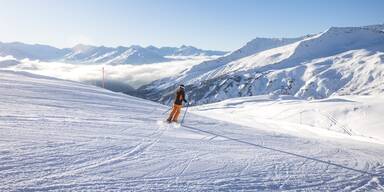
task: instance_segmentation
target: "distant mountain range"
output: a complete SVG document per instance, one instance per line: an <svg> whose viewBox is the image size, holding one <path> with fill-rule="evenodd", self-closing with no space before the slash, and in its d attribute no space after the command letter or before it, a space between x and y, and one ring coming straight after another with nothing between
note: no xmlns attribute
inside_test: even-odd
<svg viewBox="0 0 384 192"><path fill-rule="evenodd" d="M221 51L203 50L191 46L171 47L164 47L158 48L154 46L143 47L135 45L134 46L126 47L121 46L113 48L114 47L97 46L85 45L81 44L77 45L72 48L65 48L61 49L46 45L19 43L21 42L4 43L0 42L0 56L12 56L18 60L27 58L32 60L51 61L56 61L87 64L101 63L112 64L147 64L164 62L172 60L179 56L189 57L196 56L222 56L228 52Z"/></svg>
<svg viewBox="0 0 384 192"><path fill-rule="evenodd" d="M181 83L186 85L187 95L194 104L199 104L215 102L230 98L246 96L270 94L287 95L292 95L297 97L318 99L328 97L332 95L356 95L384 94L384 24L360 27L333 27L321 33L302 37L285 39L256 38L239 49L222 57L196 65L176 76L159 80L140 88L142 97L168 104L172 101L174 89Z"/></svg>
<svg viewBox="0 0 384 192"><path fill-rule="evenodd" d="M293 38L256 38L237 50L229 53L218 51L201 50L191 46L171 47L164 47L158 48L153 46L143 47L139 46L121 47L114 48L101 46L78 45L72 48L60 49L45 45L32 45L20 43L0 43L0 56L12 55L15 59L0 60L0 66L4 67L16 65L24 58L35 60L88 64L101 63L112 64L144 64L165 62L185 57L206 56L217 56L203 62L189 66L165 78L156 80L137 89L133 88L121 81L111 79L109 89L130 94L166 104L171 104L175 90L180 83L185 84L189 100L194 104L200 104L216 102L231 98L258 95L289 95L306 99L318 99L325 98L335 95L365 95L384 94L384 24L358 27L332 27L322 33Z"/></svg>

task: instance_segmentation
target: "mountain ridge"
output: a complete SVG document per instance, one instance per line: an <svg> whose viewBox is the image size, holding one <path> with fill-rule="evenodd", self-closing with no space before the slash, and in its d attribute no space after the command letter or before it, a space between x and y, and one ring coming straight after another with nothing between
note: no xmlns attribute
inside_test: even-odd
<svg viewBox="0 0 384 192"><path fill-rule="evenodd" d="M153 46L143 47L138 45L134 45L127 47L122 46L112 47L78 44L70 48L57 48L52 46L39 44L29 44L18 42L14 42L6 43L0 42L0 56L12 56L17 59L25 59L47 61L56 61L87 64L99 63L114 64L146 64L157 63L175 60L173 57L182 56L213 56L226 54L228 52L221 51L205 50L196 48L192 46L187 46L183 45L179 47L160 47L160 48Z"/></svg>
<svg viewBox="0 0 384 192"><path fill-rule="evenodd" d="M319 99L328 97L332 95L359 94L379 94L384 93L384 85L379 83L384 81L384 35L379 26L372 27L333 27L320 34L305 37L299 41L265 50L210 68L209 63L220 61L223 57L197 65L176 77L157 81L149 85L142 87L144 94L153 100L159 101L166 104L170 104L172 96L172 91L176 87L169 82L186 84L187 90L187 95L190 95L192 102L198 104L215 102L230 98L266 94L286 94L309 99Z"/></svg>

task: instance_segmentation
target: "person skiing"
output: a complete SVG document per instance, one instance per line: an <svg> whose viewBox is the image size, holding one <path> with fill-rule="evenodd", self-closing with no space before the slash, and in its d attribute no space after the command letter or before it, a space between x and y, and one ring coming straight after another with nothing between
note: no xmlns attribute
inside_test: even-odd
<svg viewBox="0 0 384 192"><path fill-rule="evenodd" d="M177 90L176 93L176 98L175 98L172 110L167 120L167 122L171 123L172 122L177 122L179 117L183 102L187 103L187 101L185 98L185 88L183 84L181 84Z"/></svg>

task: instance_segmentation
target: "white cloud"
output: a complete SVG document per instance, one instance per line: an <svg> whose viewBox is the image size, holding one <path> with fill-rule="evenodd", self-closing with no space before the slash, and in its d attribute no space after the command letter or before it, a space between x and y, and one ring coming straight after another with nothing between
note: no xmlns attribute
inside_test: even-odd
<svg viewBox="0 0 384 192"><path fill-rule="evenodd" d="M11 60L16 60L13 56L9 55L7 56L0 56L0 61Z"/></svg>
<svg viewBox="0 0 384 192"><path fill-rule="evenodd" d="M25 71L42 75L83 82L91 82L100 81L102 78L102 69L104 66L105 72L105 77L107 81L110 80L119 81L135 88L137 88L143 85L158 79L175 75L188 68L200 63L209 58L191 58L187 60L174 61L154 64L134 65L107 65L99 64L95 65L83 64L74 64L55 62L49 62L33 61L25 59L21 61L21 63L7 68L9 69L21 71Z"/></svg>

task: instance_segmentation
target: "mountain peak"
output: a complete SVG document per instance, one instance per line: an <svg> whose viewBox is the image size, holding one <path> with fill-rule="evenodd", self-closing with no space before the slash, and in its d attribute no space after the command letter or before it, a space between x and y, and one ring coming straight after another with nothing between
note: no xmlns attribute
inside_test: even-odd
<svg viewBox="0 0 384 192"><path fill-rule="evenodd" d="M72 46L72 50L77 51L75 52L80 52L89 50L90 49L95 48L95 46L82 44L79 44L75 45L73 48Z"/></svg>
<svg viewBox="0 0 384 192"><path fill-rule="evenodd" d="M365 26L362 28L366 28L375 30L384 32L384 23L383 24L371 25Z"/></svg>
<svg viewBox="0 0 384 192"><path fill-rule="evenodd" d="M145 48L139 45L132 45L128 48L133 49L145 49Z"/></svg>
<svg viewBox="0 0 384 192"><path fill-rule="evenodd" d="M181 48L186 48L191 46L184 45L184 44L179 47Z"/></svg>
<svg viewBox="0 0 384 192"><path fill-rule="evenodd" d="M368 32L383 32L384 30L384 24L380 24L378 25L373 25L358 27L331 27L322 33L322 34L331 33L352 33L360 31L361 32L365 31Z"/></svg>
<svg viewBox="0 0 384 192"><path fill-rule="evenodd" d="M151 45L148 46L144 48L151 49L159 49L155 46Z"/></svg>

